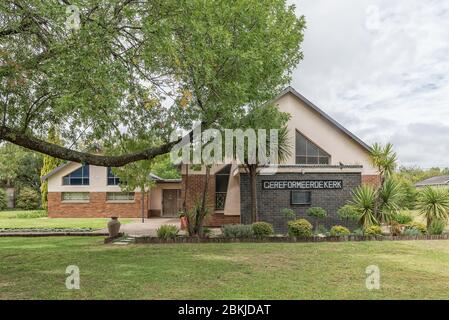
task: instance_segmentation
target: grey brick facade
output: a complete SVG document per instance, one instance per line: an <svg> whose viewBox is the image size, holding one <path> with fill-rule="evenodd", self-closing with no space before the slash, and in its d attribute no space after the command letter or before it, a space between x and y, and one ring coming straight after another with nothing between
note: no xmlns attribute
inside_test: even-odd
<svg viewBox="0 0 449 320"><path fill-rule="evenodd" d="M351 199L351 191L361 184L361 173L356 173L281 173L274 175L270 175L258 176L257 186L258 208L259 220L268 222L272 224L276 232L286 232L286 219L280 210L284 208L291 208L296 214L297 218L305 218L313 224L313 219L307 215L306 210L311 207L323 207L327 212L328 216L320 223L329 228L335 225L346 225L346 222L339 219L337 213L338 209ZM311 205L291 205L291 190L262 190L262 180L343 180L343 189L337 189L311 190ZM241 174L240 179L241 205L241 222L246 224L251 222L251 217L250 186L248 174ZM349 227L354 228L354 222Z"/></svg>

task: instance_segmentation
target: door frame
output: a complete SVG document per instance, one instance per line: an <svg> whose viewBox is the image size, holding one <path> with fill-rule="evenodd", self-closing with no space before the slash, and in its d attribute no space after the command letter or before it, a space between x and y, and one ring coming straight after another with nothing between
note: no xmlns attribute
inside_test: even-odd
<svg viewBox="0 0 449 320"><path fill-rule="evenodd" d="M161 198L162 202L161 207L161 217L172 218L178 217L177 216L177 212L181 209L179 208L178 207L178 200L180 199L181 193L181 189L177 189L165 188L166 189L162 189L162 194ZM176 191L176 195L175 204L177 211L174 215L165 215L164 200L164 194L166 190L175 191Z"/></svg>

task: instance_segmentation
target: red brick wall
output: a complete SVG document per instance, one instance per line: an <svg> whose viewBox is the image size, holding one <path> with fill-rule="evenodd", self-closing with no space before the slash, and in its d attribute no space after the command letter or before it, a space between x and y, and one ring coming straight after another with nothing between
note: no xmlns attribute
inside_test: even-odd
<svg viewBox="0 0 449 320"><path fill-rule="evenodd" d="M90 192L90 201L87 203L77 203L61 202L61 192L48 192L48 216L54 218L65 217L76 218L87 217L92 218L118 216L119 217L136 218L141 217L140 205L141 193L135 193L135 200L131 203L118 203L106 202L106 192ZM145 207L144 209L146 216L148 211L148 197L145 197Z"/></svg>
<svg viewBox="0 0 449 320"><path fill-rule="evenodd" d="M362 184L366 184L374 186L376 186L376 187L380 185L380 176L378 175L362 175Z"/></svg>
<svg viewBox="0 0 449 320"><path fill-rule="evenodd" d="M202 197L204 191L205 175L197 175L182 176L182 198L186 203L186 209L189 210L194 206L195 202ZM240 216L238 215L229 216L222 213L215 213L215 176L211 175L209 179L207 198L206 202L208 207L212 213L209 218L205 222L206 226L214 227L218 227L224 224L233 224L240 223Z"/></svg>
<svg viewBox="0 0 449 320"><path fill-rule="evenodd" d="M240 222L240 216L238 215L225 215L222 213L213 213L205 222L205 226L214 227L219 227L225 224L239 224Z"/></svg>

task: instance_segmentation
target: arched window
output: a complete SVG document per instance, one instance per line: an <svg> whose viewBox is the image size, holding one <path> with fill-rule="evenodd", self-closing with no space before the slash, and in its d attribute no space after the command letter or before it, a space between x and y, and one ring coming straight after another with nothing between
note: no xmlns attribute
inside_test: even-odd
<svg viewBox="0 0 449 320"><path fill-rule="evenodd" d="M320 164L324 165L326 164L330 164L330 155L323 150L303 135L300 132L296 131L296 164Z"/></svg>
<svg viewBox="0 0 449 320"><path fill-rule="evenodd" d="M218 210L224 210L227 192L230 173L231 167L231 165L227 165L222 169L216 173L215 178L215 193L216 191L215 200L215 209Z"/></svg>
<svg viewBox="0 0 449 320"><path fill-rule="evenodd" d="M83 166L79 168L67 175L63 177L63 185L89 185L89 165L83 165Z"/></svg>

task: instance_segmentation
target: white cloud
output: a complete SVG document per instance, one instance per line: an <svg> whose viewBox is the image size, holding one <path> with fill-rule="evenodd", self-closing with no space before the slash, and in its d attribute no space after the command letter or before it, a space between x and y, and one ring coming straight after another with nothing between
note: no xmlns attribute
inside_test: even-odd
<svg viewBox="0 0 449 320"><path fill-rule="evenodd" d="M394 1L378 0L295 0L298 14L306 15L307 28L303 45L304 58L293 75L292 85L300 92L328 112L349 129L368 143L390 141L394 143L401 163L409 165L414 164L425 167L436 166L449 166L449 145L446 141L449 129L446 123L449 118L449 1L439 0L398 0ZM437 127L441 130L430 130Z"/></svg>

